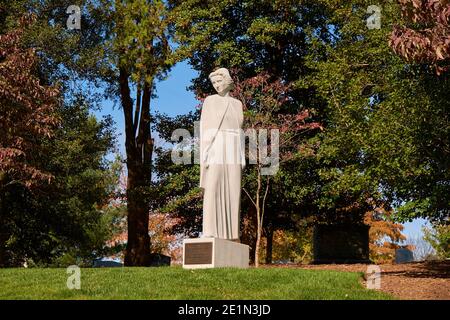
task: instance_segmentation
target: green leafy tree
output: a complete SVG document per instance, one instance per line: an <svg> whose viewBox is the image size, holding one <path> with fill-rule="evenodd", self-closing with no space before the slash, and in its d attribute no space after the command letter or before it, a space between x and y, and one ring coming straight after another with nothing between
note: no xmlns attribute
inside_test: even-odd
<svg viewBox="0 0 450 320"><path fill-rule="evenodd" d="M102 209L115 188L118 163L107 162L105 156L114 149L113 124L110 117L98 122L89 112L92 101L83 94L71 95L64 77L67 73L57 59L52 60L49 52L55 53L59 45L63 49L73 46L73 42L57 42L54 36L64 34L52 33L50 25L44 23L40 16L34 15L36 2L22 1L0 1L1 49L1 78L3 92L1 96L2 128L7 131L2 136L1 154L2 180L0 196L1 239L0 244L0 265L18 265L24 262L41 264L91 263L93 257L102 255L105 241L111 231L110 224L115 217ZM57 16L59 11L67 9L59 2L43 15L44 22L51 12ZM38 44L48 35L46 53ZM73 54L64 57L61 49L59 58L73 58ZM59 92L51 84L59 84ZM65 99L56 100L57 95ZM36 31L46 31L41 34ZM58 24L51 24L57 28Z"/></svg>
<svg viewBox="0 0 450 320"><path fill-rule="evenodd" d="M362 222L364 213L374 208L367 200L374 199L378 205L388 203L394 207L396 220L404 221L422 217L440 220L448 216L449 201L448 124L448 76L437 76L425 66L414 62L406 63L391 51L389 40L394 27L406 25L406 20L401 14L402 7L397 3L382 1L378 5L381 10L381 29L370 29L367 24L369 1L266 1L242 1L200 2L193 1L171 1L177 6L176 34L178 40L189 49L190 63L200 76L193 81L192 89L201 97L213 91L207 76L216 66L242 67L241 79L248 79L264 69L287 83L294 83L290 96L294 100L290 112L298 105L307 106L314 118L326 128L315 140L320 146L317 159L313 161L291 163L293 167L302 168L304 174L296 173L297 181L306 181L301 197L314 205L298 207L299 211L315 212L319 218L329 221L347 219ZM288 184L291 190L301 189L297 183Z"/></svg>
<svg viewBox="0 0 450 320"><path fill-rule="evenodd" d="M431 245L436 252L437 257L441 259L450 259L450 228L449 224L442 223L440 224L436 223L430 228L426 228L428 227L423 228L424 235L424 239L431 244Z"/></svg>
<svg viewBox="0 0 450 320"><path fill-rule="evenodd" d="M125 145L127 156L127 175L128 238L125 265L148 265L150 261L150 239L148 233L148 223L149 201L148 195L145 191L150 187L151 179L151 162L153 150L153 141L150 128L151 119L150 112L150 103L154 86L154 82L158 77L162 77L171 65L169 60L171 52L167 37L167 12L163 1L155 1L151 3L144 1L133 1L129 2L116 2L116 11L114 32L117 37L113 47L118 60L116 65L119 73L118 81L120 93L120 97L125 119ZM130 82L136 84L136 106L131 97Z"/></svg>
<svg viewBox="0 0 450 320"><path fill-rule="evenodd" d="M46 145L47 156L44 160L49 171L53 173L55 177L54 183L41 193L38 200L42 204L46 204L45 208L49 214L61 216L60 220L55 220L52 227L57 228L62 240L58 245L58 250L74 260L89 264L93 258L100 256L105 253L104 245L113 230L112 221L115 217L105 210L112 196L115 192L121 167L121 162L119 158L112 162L106 158L115 148L115 136L113 128L114 123L109 116L99 121L89 112L90 106L82 96L77 96L71 105L63 107L59 112L63 121L62 129L57 130L54 141L48 141Z"/></svg>
<svg viewBox="0 0 450 320"><path fill-rule="evenodd" d="M35 155L34 160L40 167L53 177L49 184L42 184L33 188L28 188L23 184L12 184L3 188L0 196L1 216L3 235L7 235L5 242L1 247L7 257L4 265L18 265L25 262L29 265L66 265L75 264L90 265L93 259L107 253L105 243L111 236L113 230L114 214L105 209L116 187L120 162L112 163L105 158L114 148L114 140L111 119L99 121L94 116L89 114L89 105L80 97L70 105L60 106L54 113L61 119L58 128L54 130L52 138L40 138L40 144L43 152Z"/></svg>
<svg viewBox="0 0 450 320"><path fill-rule="evenodd" d="M198 165L194 163L193 158L196 145L194 139L181 140L179 143L172 141L172 134L174 130L182 128L188 130L193 139L195 136L195 121L199 121L200 112L196 111L174 117L168 117L167 115L157 113L155 116L155 130L160 138L164 143L155 149L156 155L154 170L156 178L152 190L151 213L165 213L170 217L175 219L179 222L171 227L172 234L183 234L190 237L197 237L201 231L202 207L202 194L199 185L199 178L200 174ZM175 164L172 160L172 150L176 151L182 149L191 153L191 163L185 164Z"/></svg>
<svg viewBox="0 0 450 320"><path fill-rule="evenodd" d="M265 214L270 197L269 190L277 188L271 186L281 180L274 178L281 166L284 166L286 161L291 160L300 153L304 153L310 147L301 134L321 127L317 122L309 122L309 110L303 110L295 114L282 113L289 99L288 95L290 88L280 80L270 81L271 76L265 72L254 77L241 81L237 81L236 88L233 94L244 103L244 127L247 132L252 132L256 135L250 138L247 172L243 190L254 207L256 215L256 237L254 262L256 267L259 267L261 242L263 233ZM263 159L262 155L266 152L267 159ZM261 134L266 132L266 138Z"/></svg>
<svg viewBox="0 0 450 320"><path fill-rule="evenodd" d="M380 3L382 10L381 29L369 29L366 25L368 1L344 1L333 4L335 8L329 22L329 31L336 39L334 43L325 43L315 36L314 49L325 53L324 59L318 59L314 54L307 58L309 68L314 69L315 75L298 80L299 87L314 87L319 98L327 103L324 113L328 123L324 132L318 155L321 162L320 175L325 184L320 202L321 207L333 207L342 198L359 203L364 213L368 207L364 208L367 199L373 199L381 204L385 201L396 209L395 216L400 221L410 220L416 217L427 217L438 220L448 216L449 201L448 194L449 169L448 158L448 78L440 77L416 64L407 64L390 51L388 39L394 24L402 23L398 4L387 2Z"/></svg>

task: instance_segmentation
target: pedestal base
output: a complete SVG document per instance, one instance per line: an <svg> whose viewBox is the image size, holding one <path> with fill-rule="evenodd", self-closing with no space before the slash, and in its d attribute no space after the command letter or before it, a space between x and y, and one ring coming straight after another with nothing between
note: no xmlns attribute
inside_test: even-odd
<svg viewBox="0 0 450 320"><path fill-rule="evenodd" d="M249 266L249 246L224 239L214 238L197 238L193 239L185 239L183 242L183 268L188 269L211 268L227 267L248 268Z"/></svg>

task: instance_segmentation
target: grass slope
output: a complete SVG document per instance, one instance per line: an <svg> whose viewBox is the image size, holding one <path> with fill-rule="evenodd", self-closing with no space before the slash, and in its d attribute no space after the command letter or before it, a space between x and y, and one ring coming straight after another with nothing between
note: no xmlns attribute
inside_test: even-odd
<svg viewBox="0 0 450 320"><path fill-rule="evenodd" d="M233 269L229 268L198 270L185 270L179 267L164 267L160 268L109 268L81 269L81 290L69 290L66 285L68 275L65 269L0 269L0 299L202 299L362 299L392 299L388 294L366 289L360 284L361 274L332 271L275 268L265 269Z"/></svg>

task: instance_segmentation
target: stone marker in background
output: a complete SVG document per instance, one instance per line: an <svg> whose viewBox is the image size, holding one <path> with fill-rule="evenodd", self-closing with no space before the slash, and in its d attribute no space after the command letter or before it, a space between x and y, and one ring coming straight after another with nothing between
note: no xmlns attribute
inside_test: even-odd
<svg viewBox="0 0 450 320"><path fill-rule="evenodd" d="M107 268L116 267L123 267L123 264L120 262L112 260L105 260L99 259L94 261L93 266L94 268L99 267L109 267Z"/></svg>
<svg viewBox="0 0 450 320"><path fill-rule="evenodd" d="M151 253L151 261L150 266L170 266L171 262L171 257L166 255L153 253L152 255Z"/></svg>
<svg viewBox="0 0 450 320"><path fill-rule="evenodd" d="M406 248L400 248L395 250L395 263L400 264L400 263L404 263L413 262L414 260L414 256L412 251Z"/></svg>
<svg viewBox="0 0 450 320"><path fill-rule="evenodd" d="M370 263L369 254L369 226L358 223L340 223L336 224L323 225L321 224L315 226L314 231L313 245L314 259L313 263L318 264L341 263Z"/></svg>

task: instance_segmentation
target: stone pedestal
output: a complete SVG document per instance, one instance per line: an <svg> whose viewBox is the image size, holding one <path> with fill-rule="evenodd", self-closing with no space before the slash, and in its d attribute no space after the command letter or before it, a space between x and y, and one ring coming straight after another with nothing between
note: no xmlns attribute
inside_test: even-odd
<svg viewBox="0 0 450 320"><path fill-rule="evenodd" d="M183 268L188 269L211 268L228 267L245 268L249 268L249 246L231 241L217 238L197 238L193 239L185 239L183 242Z"/></svg>

